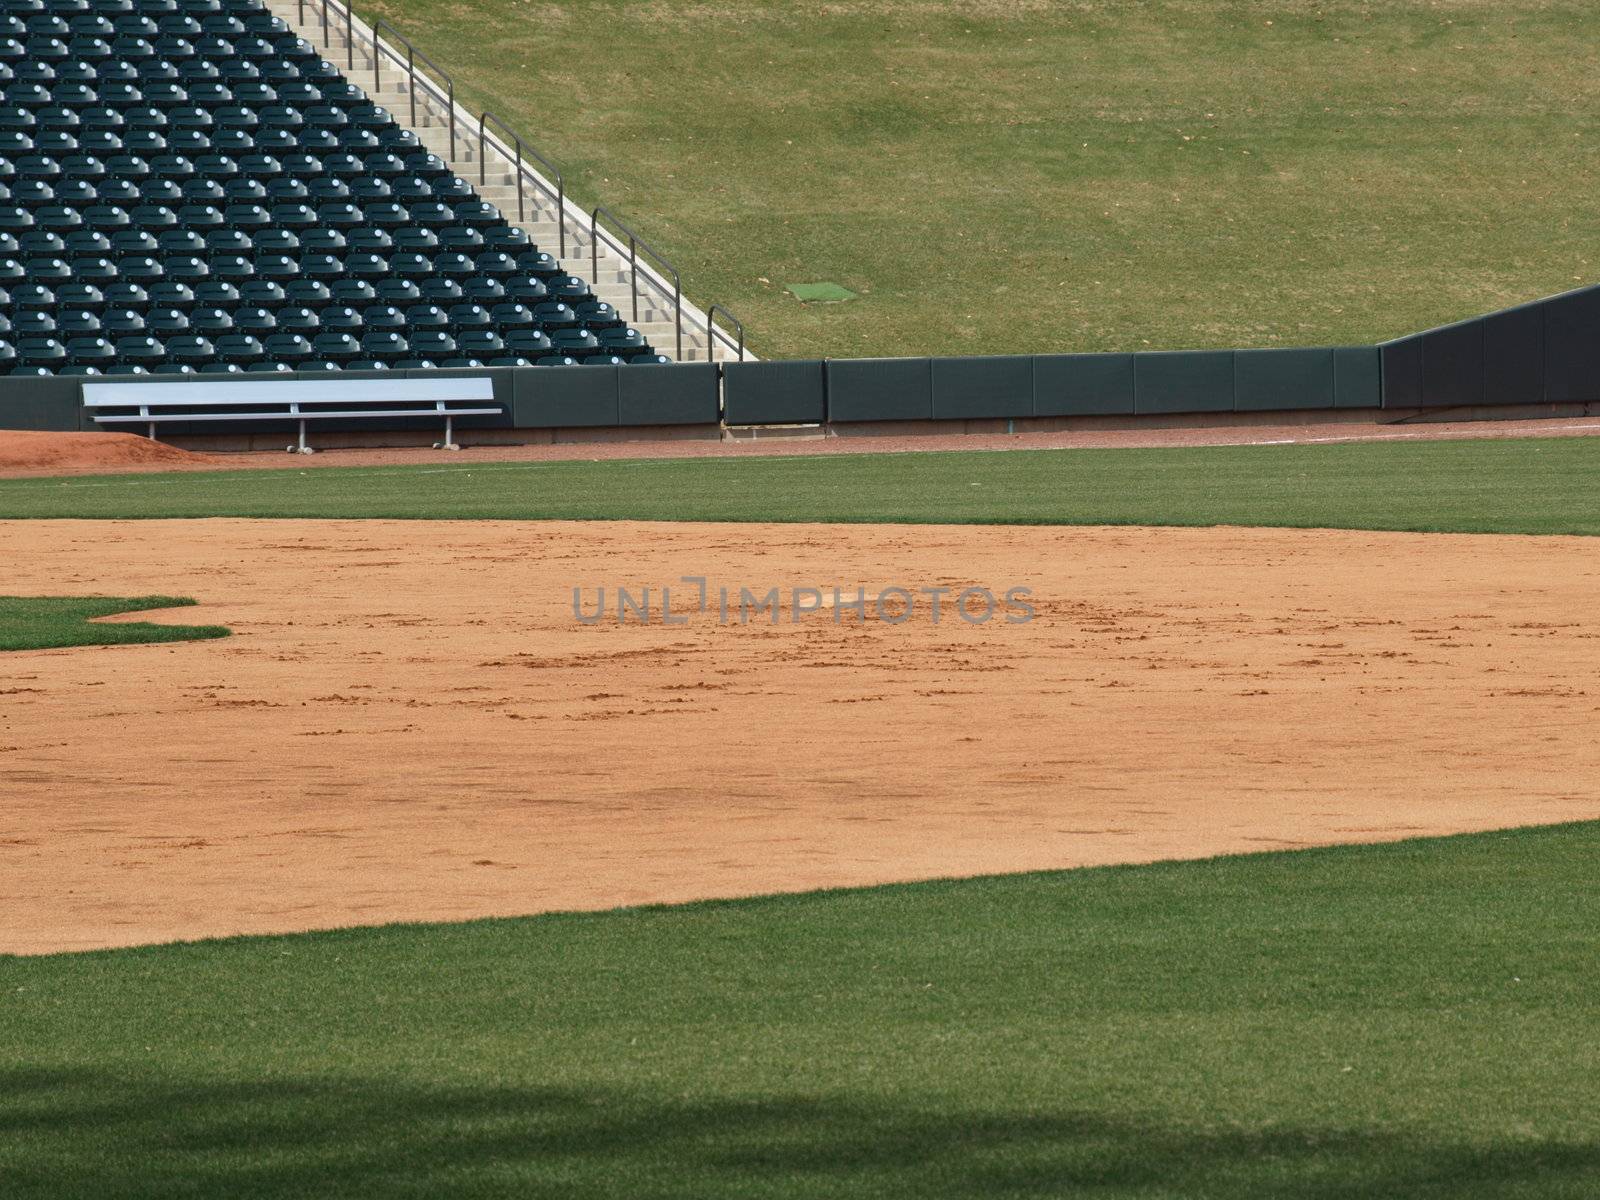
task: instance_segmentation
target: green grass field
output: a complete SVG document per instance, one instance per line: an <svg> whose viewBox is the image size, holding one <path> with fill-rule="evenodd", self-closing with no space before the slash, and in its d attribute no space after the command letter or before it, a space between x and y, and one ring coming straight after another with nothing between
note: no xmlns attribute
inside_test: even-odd
<svg viewBox="0 0 1600 1200"><path fill-rule="evenodd" d="M537 518L835 522L1246 525L1480 532L1600 534L1600 438L1118 450L1021 451L542 463L483 463L433 467L206 472L86 478L0 480L0 519L62 517Z"/></svg>
<svg viewBox="0 0 1600 1200"><path fill-rule="evenodd" d="M0 595L0 651L31 650L74 646L138 644L228 637L229 629L218 626L163 625L148 622L126 623L91 623L91 619L123 613L193 606L195 599L154 596L135 598L86 597L25 597Z"/></svg>
<svg viewBox="0 0 1600 1200"><path fill-rule="evenodd" d="M369 930L0 961L0 1191L10 1200L52 1197L548 1196L570 1198L1017 1197L1551 1200L1600 1194L1600 885L1600 824L1588 824L1392 845L985 879L610 913Z"/></svg>
<svg viewBox="0 0 1600 1200"><path fill-rule="evenodd" d="M1361 343L1401 334L1594 280L1592 167L1600 140L1600 75L1591 68L1600 8L1585 0L1323 0L1146 0L869 0L565 0L560 4L379 0L375 7L451 73L468 104L493 110L561 166L578 199L615 208L680 267L692 298L729 304L750 327L754 349L770 358ZM800 305L783 285L832 280L862 295L851 303Z"/></svg>

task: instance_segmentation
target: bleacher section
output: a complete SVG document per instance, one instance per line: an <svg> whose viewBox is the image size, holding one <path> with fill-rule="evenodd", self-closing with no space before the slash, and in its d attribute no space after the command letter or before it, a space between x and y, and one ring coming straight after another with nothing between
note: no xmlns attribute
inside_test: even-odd
<svg viewBox="0 0 1600 1200"><path fill-rule="evenodd" d="M0 0L0 373L33 374L225 373L442 367L661 363L667 361L607 303L490 203L258 0Z"/></svg>

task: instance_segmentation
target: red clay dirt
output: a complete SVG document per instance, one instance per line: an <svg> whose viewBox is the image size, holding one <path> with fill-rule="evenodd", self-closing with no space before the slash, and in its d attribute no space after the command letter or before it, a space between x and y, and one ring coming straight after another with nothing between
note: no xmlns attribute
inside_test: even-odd
<svg viewBox="0 0 1600 1200"><path fill-rule="evenodd" d="M231 625L236 635L220 641L14 653L0 659L0 951L28 953L393 921L444 920L1383 839L1600 817L1599 540L1289 530L208 520L0 523L8 593L194 595L201 603L153 619ZM686 574L733 587L1031 586L1038 617L1029 624L932 622L925 600L904 625L809 613L797 623L718 624L715 605L678 626L577 622L572 587L662 586Z"/></svg>
<svg viewBox="0 0 1600 1200"><path fill-rule="evenodd" d="M215 455L194 453L157 441L126 433L21 431L0 429L0 477L81 473L111 473L140 470L216 469L228 461Z"/></svg>
<svg viewBox="0 0 1600 1200"><path fill-rule="evenodd" d="M1363 422L1282 425L1146 426L1128 429L1086 429L1023 433L765 436L760 438L542 443L521 445L471 445L469 432L461 435L469 444L460 452L418 448L365 448L324 450L308 457L279 450L152 457L143 461L128 455L114 462L86 461L82 466L45 458L34 461L0 451L0 478L119 472L354 467L658 458L738 457L949 451L1140 448L1200 446L1599 436L1600 416L1558 418L1386 424ZM31 445L44 452L49 438L80 439L112 437L152 444L131 435L85 434L29 434Z"/></svg>

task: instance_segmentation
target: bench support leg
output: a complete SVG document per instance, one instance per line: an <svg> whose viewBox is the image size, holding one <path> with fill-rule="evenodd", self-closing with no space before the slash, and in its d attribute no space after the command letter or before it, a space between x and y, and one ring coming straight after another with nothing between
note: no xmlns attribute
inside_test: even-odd
<svg viewBox="0 0 1600 1200"><path fill-rule="evenodd" d="M459 450L460 446L454 442L453 433L453 416L446 414L444 438L442 442L435 444L435 448L450 450Z"/></svg>
<svg viewBox="0 0 1600 1200"><path fill-rule="evenodd" d="M307 442L307 423L303 419L298 422L298 436L297 445L292 448L293 452L301 454L310 454L314 452Z"/></svg>
<svg viewBox="0 0 1600 1200"><path fill-rule="evenodd" d="M148 424L148 439L153 441L157 440L157 429L155 421Z"/></svg>

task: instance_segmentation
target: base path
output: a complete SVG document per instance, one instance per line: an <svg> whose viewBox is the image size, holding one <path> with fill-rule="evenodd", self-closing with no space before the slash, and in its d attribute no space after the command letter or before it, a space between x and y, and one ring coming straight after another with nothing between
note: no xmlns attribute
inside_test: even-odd
<svg viewBox="0 0 1600 1200"><path fill-rule="evenodd" d="M466 522L206 521L0 523L8 594L192 594L201 604L153 619L233 626L224 641L0 654L0 951L34 952L393 921L464 918L1302 846L1600 817L1600 539L1425 535L1334 531ZM933 621L925 597L898 626L831 611L738 625L739 586L751 588L1031 587L1032 623ZM713 603L681 625L660 624L659 588L685 575L708 576ZM652 587L652 624L616 623L614 589ZM605 585L608 619L585 626L571 612L575 585L589 611ZM729 625L716 614L718 585L734 589Z"/></svg>

